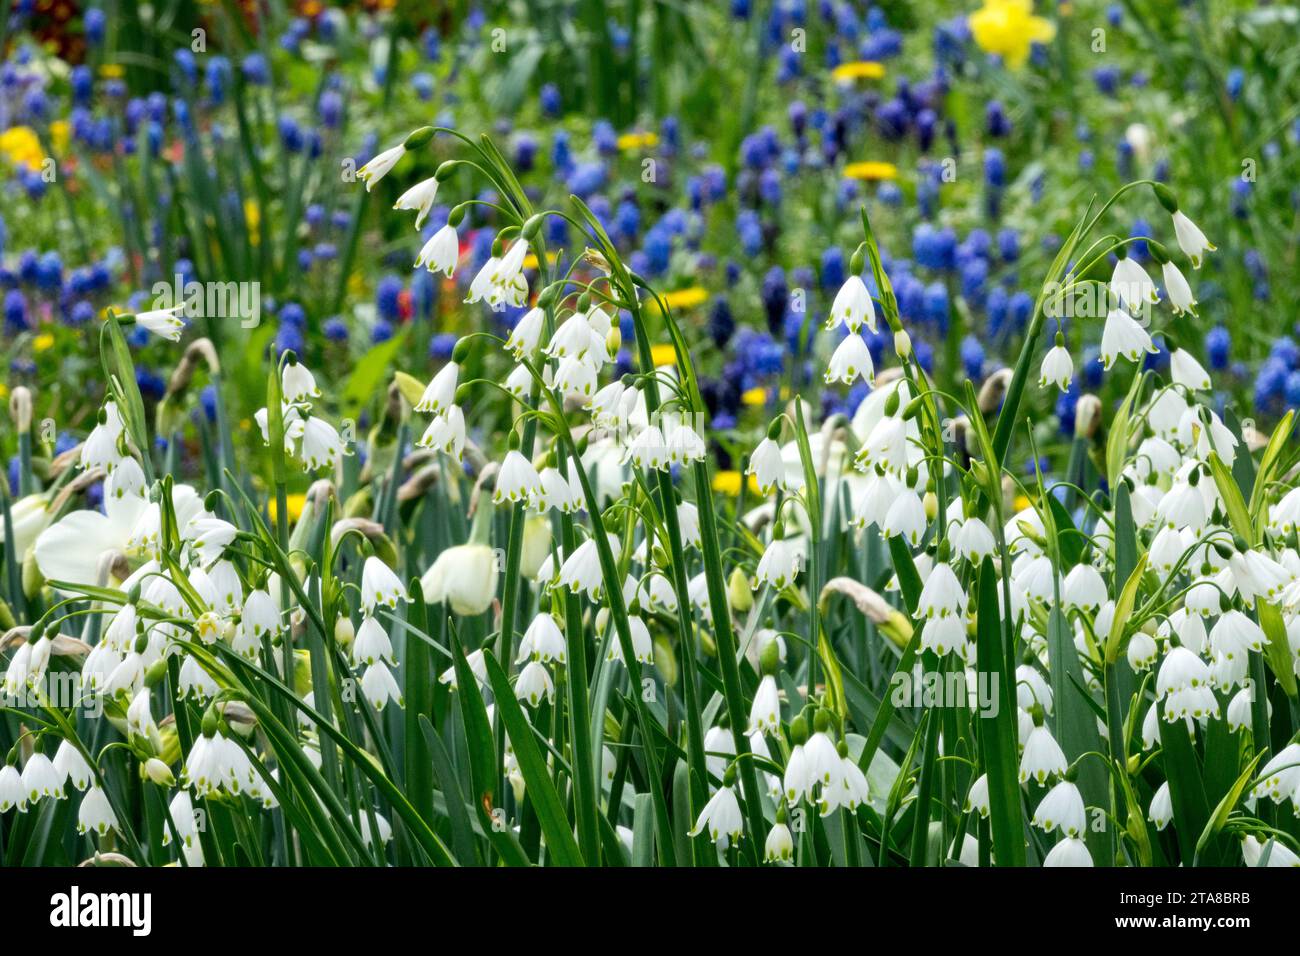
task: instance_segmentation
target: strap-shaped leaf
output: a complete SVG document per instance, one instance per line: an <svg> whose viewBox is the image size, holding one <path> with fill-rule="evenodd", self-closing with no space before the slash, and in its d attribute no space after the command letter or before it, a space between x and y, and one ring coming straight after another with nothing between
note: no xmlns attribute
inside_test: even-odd
<svg viewBox="0 0 1300 956"><path fill-rule="evenodd" d="M1221 800L1201 833L1196 845L1197 858L1224 827L1234 806L1241 798L1254 773L1256 767L1267 751L1261 750L1250 762L1229 791Z"/></svg>
<svg viewBox="0 0 1300 956"><path fill-rule="evenodd" d="M1254 541L1249 511L1237 482L1216 452L1211 451L1209 458L1209 466L1217 488L1224 503L1233 532L1249 542Z"/></svg>
<svg viewBox="0 0 1300 956"><path fill-rule="evenodd" d="M496 712L500 716L511 741L518 764L525 781L528 796L545 837L548 851L555 863L564 866L580 866L584 864L568 819L541 752L533 736L534 732L515 697L507 676L491 654L485 652L484 659L495 699Z"/></svg>
<svg viewBox="0 0 1300 956"><path fill-rule="evenodd" d="M1017 777L1016 709L1013 702L1014 683L1012 668L1003 651L1001 622L998 612L997 579L991 558L986 556L979 571L977 637L977 661L979 672L998 675L999 705L992 714L981 713L978 719L981 758L987 774L992 839L996 861L1001 866L1019 866L1025 864L1025 845L1020 793Z"/></svg>
<svg viewBox="0 0 1300 956"><path fill-rule="evenodd" d="M1143 552L1124 586L1116 605L1115 612L1105 648L1105 659L1108 664L1115 663L1118 659L1124 636L1129 626L1143 574L1147 564L1148 554Z"/></svg>

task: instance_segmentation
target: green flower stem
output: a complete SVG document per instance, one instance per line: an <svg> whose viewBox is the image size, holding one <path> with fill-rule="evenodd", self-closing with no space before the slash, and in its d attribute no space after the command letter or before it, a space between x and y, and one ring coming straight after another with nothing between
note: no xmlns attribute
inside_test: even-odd
<svg viewBox="0 0 1300 956"><path fill-rule="evenodd" d="M632 702L642 740L651 783L650 789L654 802L658 845L664 865L676 865L670 820L663 790L662 766L653 729L655 723L641 695L642 670L635 655L628 618L628 610L622 594L622 584L611 548L597 497L585 468L581 464L576 444L563 412L563 405L551 389L545 389L543 393L552 407L560 438L574 463L592 525L592 533L601 566L605 597L621 648L631 687L629 698ZM525 361L536 382L542 378L534 365Z"/></svg>
<svg viewBox="0 0 1300 956"><path fill-rule="evenodd" d="M736 658L737 651L719 549L708 465L698 460L693 465L706 578L729 719L738 757L750 752L746 733L747 717L740 674ZM598 239L613 271L613 277L633 306L631 310L641 365L650 370L654 365L645 319L636 292L639 282L626 269L598 220L577 197L572 197ZM686 405L692 413L704 411L689 351L666 303L646 286L654 296L672 339L679 369L684 378ZM749 851L757 860L757 842L764 829L757 775L750 760L742 760L740 770L751 842ZM680 604L687 598L684 583L685 565L675 507L667 506L672 496L665 496L664 520L670 536ZM652 417L658 406L657 380L648 377L645 392L648 412ZM683 652L683 681L694 681L694 662ZM690 745L690 721L700 721L698 709L688 715L688 749ZM660 473L661 489L672 490L669 475ZM693 636L683 644L684 649L693 646Z"/></svg>
<svg viewBox="0 0 1300 956"><path fill-rule="evenodd" d="M568 700L568 715L579 847L588 865L598 865L600 861L598 786L596 757L592 742L593 737L589 712L589 697L586 636L583 626L580 600L576 594L565 591L564 607L567 666L569 672L566 688ZM565 513L560 519L562 548L567 557L576 547L576 535L572 517ZM560 470L567 480L568 472L567 454L560 459Z"/></svg>
<svg viewBox="0 0 1300 956"><path fill-rule="evenodd" d="M814 642L808 657L808 696L810 700L816 689L818 651L821 633L820 618L820 602L817 598L821 591L819 551L821 547L823 534L821 511L821 496L804 418L802 398L796 396L794 406L794 422L805 487L804 497L810 528L808 554L809 628L810 639Z"/></svg>

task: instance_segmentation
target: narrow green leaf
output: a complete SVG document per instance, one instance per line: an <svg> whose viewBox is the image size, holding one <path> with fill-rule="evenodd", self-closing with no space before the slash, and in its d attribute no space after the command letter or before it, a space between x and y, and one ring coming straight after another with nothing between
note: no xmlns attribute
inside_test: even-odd
<svg viewBox="0 0 1300 956"><path fill-rule="evenodd" d="M1257 596L1255 605L1260 624L1268 640L1264 656L1269 666L1288 697L1294 699L1297 693L1297 681L1285 623L1277 607ZM1267 742L1257 742L1257 746L1262 746Z"/></svg>
<svg viewBox="0 0 1300 956"><path fill-rule="evenodd" d="M1233 532L1249 542L1254 542L1249 512L1238 483L1216 452L1211 451L1208 460L1211 472L1218 490L1223 500Z"/></svg>
<svg viewBox="0 0 1300 956"><path fill-rule="evenodd" d="M1161 715L1160 724L1161 756L1170 791L1174 817L1174 825L1184 864L1189 866L1196 856L1196 837L1204 831L1210 816L1202 781L1202 772L1197 760L1185 720L1165 721Z"/></svg>
<svg viewBox="0 0 1300 956"><path fill-rule="evenodd" d="M1018 774L1015 707L1006 705L1014 689L1013 669L1004 657L1001 624L998 612L998 583L991 558L986 556L980 567L978 583L977 664L980 672L997 675L1000 692L999 706L990 714L980 713L978 723L981 760L988 776L990 819L996 863L1003 866L1020 866L1025 864L1025 841Z"/></svg>
<svg viewBox="0 0 1300 956"><path fill-rule="evenodd" d="M1265 754L1262 749L1250 762L1224 797L1219 802L1196 843L1196 856L1199 857L1222 830L1226 824L1233 808L1241 798L1254 773L1256 767Z"/></svg>
<svg viewBox="0 0 1300 956"><path fill-rule="evenodd" d="M654 851L654 808L649 794L638 794L635 799L633 813L633 832L632 865L636 867L649 867L653 865Z"/></svg>
<svg viewBox="0 0 1300 956"><path fill-rule="evenodd" d="M901 536L895 536L889 539L889 547L902 594L909 612L914 615L918 606L922 583L910 550Z"/></svg>
<svg viewBox="0 0 1300 956"><path fill-rule="evenodd" d="M466 660L464 652L454 628L449 628L448 633L452 644L453 660L457 682L457 691L469 758L473 791L471 796L476 807L490 818L497 777L497 767L492 729L480 691L478 682Z"/></svg>
<svg viewBox="0 0 1300 956"><path fill-rule="evenodd" d="M1288 410L1273 432L1261 458L1257 477L1252 486L1248 508L1252 522L1258 522L1268 498L1268 485L1273 478L1274 473L1282 459L1283 452L1288 449L1295 420L1295 409Z"/></svg>
<svg viewBox="0 0 1300 956"><path fill-rule="evenodd" d="M479 862L469 816L466 809L465 800L444 743L426 715L420 714L418 720L421 733L427 745L437 783L442 792L451 830L452 846L458 860L464 865Z"/></svg>
<svg viewBox="0 0 1300 956"><path fill-rule="evenodd" d="M584 863L565 811L549 773L546 762L534 738L534 732L514 695L507 676L492 654L484 653L484 660L494 695L496 711L505 726L527 788L527 797L534 809L546 840L548 852L560 866L580 866Z"/></svg>
<svg viewBox="0 0 1300 956"><path fill-rule="evenodd" d="M1095 703L1080 690L1086 683L1069 624L1059 606L1054 606L1049 615L1047 637L1051 682L1054 705L1053 711L1054 733L1068 760L1072 763L1086 753L1102 752L1101 738L1097 728ZM1104 767L1094 759L1087 759L1080 765L1078 783L1086 806L1108 807L1107 778ZM1106 834L1090 835L1089 844L1095 850L1103 846L1111 853L1110 842Z"/></svg>
<svg viewBox="0 0 1300 956"><path fill-rule="evenodd" d="M1139 559L1123 588L1117 601L1113 620L1105 646L1105 660L1107 664L1114 664L1118 659L1126 631L1130 623L1138 592L1149 556L1145 552Z"/></svg>

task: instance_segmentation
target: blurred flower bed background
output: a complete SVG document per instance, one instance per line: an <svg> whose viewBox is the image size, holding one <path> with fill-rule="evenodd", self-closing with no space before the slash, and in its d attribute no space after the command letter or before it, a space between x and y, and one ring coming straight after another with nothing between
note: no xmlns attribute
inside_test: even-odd
<svg viewBox="0 0 1300 956"><path fill-rule="evenodd" d="M462 265L453 281L411 266L421 245L446 221L447 207L434 207L418 235L385 213L400 189L386 181L369 194L340 185L391 138L425 122L497 137L537 203L582 196L632 265L667 293L691 337L722 453L796 391L828 411L854 412L868 386L825 388L810 369L840 333L819 328L852 252L857 205L866 204L922 363L942 384L986 377L1013 360L1041 276L1086 197L1134 178L1177 179L1184 209L1226 249L1200 275L1198 314L1184 321L1185 345L1261 425L1300 403L1300 349L1294 340L1298 113L1294 9L1241 3L1010 3L719 2L683 5L624 3L267 4L13 4L6 20L0 90L0 148L4 177L1 351L8 385L33 385L42 454L58 454L89 428L100 398L82 340L105 308L148 309L161 282L258 282L257 322L221 315L195 320L217 348L229 377L232 427L246 431L261 400L257 359L270 346L297 351L336 384L330 400L364 432L383 403L382 380L392 364L426 380L448 359L457 335L484 324L506 332L524 311L464 305L465 287L488 256L498 224L489 205L475 206L460 232ZM1080 393L1111 395L1097 352L1098 328L1068 392L1040 398L1040 450L1050 461L1065 454ZM145 402L162 399L175 357L141 329L131 338ZM186 456L214 401L199 385L165 428ZM546 240L564 266L578 255L561 220L550 220ZM1140 236L1160 211L1151 207L1127 225ZM1167 366L1169 349L1158 335L1150 367ZM887 335L867 338L878 362ZM433 173L437 148L420 161Z"/></svg>

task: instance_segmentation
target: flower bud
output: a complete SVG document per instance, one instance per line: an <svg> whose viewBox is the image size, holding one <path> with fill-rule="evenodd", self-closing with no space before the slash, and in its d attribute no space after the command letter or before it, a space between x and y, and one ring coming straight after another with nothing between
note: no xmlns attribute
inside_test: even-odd
<svg viewBox="0 0 1300 956"><path fill-rule="evenodd" d="M345 649L350 647L355 637L355 627L350 618L344 615L340 615L335 622L334 631L334 637L339 646Z"/></svg>
<svg viewBox="0 0 1300 956"><path fill-rule="evenodd" d="M158 685L163 680L167 673L167 658L161 658L149 667L144 676L144 683L147 688L152 688Z"/></svg>
<svg viewBox="0 0 1300 956"><path fill-rule="evenodd" d="M894 343L895 351L900 359L905 360L911 355L912 349L912 345L909 334L904 330L901 329L894 334Z"/></svg>
<svg viewBox="0 0 1300 956"><path fill-rule="evenodd" d="M809 735L807 721L802 712L793 718L790 724L790 739L793 744L800 745L806 743Z"/></svg>
<svg viewBox="0 0 1300 956"><path fill-rule="evenodd" d="M16 386L13 390L10 397L10 412L17 434L25 434L30 432L32 420L32 402L30 390L23 386Z"/></svg>
<svg viewBox="0 0 1300 956"><path fill-rule="evenodd" d="M730 576L728 582L728 599L732 609L739 613L746 613L753 607L753 596L748 578L741 568L737 567Z"/></svg>
<svg viewBox="0 0 1300 956"><path fill-rule="evenodd" d="M201 721L201 731L204 736L210 738L216 734L219 722L219 715L216 709L215 705L210 705L205 711Z"/></svg>
<svg viewBox="0 0 1300 956"><path fill-rule="evenodd" d="M865 243L859 245L851 257L849 270L851 275L860 276L865 268Z"/></svg>
<svg viewBox="0 0 1300 956"><path fill-rule="evenodd" d="M1079 438L1090 439L1095 436L1101 419L1102 406L1099 398L1093 394L1086 394L1081 396L1076 405L1075 420L1075 436Z"/></svg>
<svg viewBox="0 0 1300 956"><path fill-rule="evenodd" d="M43 588L46 580L40 569L36 559L36 553L34 548L29 548L22 559L21 570L21 584L24 595L30 600L35 598Z"/></svg>
<svg viewBox="0 0 1300 956"><path fill-rule="evenodd" d="M163 761L157 757L151 757L144 764L144 771L149 780L160 787L169 788L175 785L175 777L169 766Z"/></svg>
<svg viewBox="0 0 1300 956"><path fill-rule="evenodd" d="M527 580L534 579L551 550L552 537L550 521L545 515L532 515L525 521L520 564L520 574Z"/></svg>

